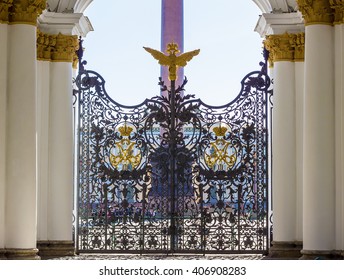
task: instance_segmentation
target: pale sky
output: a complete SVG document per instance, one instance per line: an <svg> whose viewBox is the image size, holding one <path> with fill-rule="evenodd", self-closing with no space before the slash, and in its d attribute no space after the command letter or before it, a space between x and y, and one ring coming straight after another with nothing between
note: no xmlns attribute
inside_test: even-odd
<svg viewBox="0 0 344 280"><path fill-rule="evenodd" d="M196 57L185 67L184 72L189 81L186 87L186 94L194 94L210 105L219 105L228 103L238 95L242 78L248 73L260 69L259 63L262 59L262 39L254 30L261 12L252 0L184 0L184 52L196 49L201 49L200 54ZM116 101L125 105L134 105L140 103L146 98L150 98L159 94L158 78L160 74L160 65L142 47L144 46L160 50L161 18L161 0L94 0L85 12L94 27L94 31L89 33L84 41L85 52L84 59L88 61L86 68L98 72L106 81L106 91Z"/></svg>

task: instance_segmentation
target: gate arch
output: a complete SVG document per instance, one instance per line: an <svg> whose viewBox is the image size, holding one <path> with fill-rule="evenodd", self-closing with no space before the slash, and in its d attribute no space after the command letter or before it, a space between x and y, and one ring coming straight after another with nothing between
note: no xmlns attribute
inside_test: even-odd
<svg viewBox="0 0 344 280"><path fill-rule="evenodd" d="M104 79L96 72L84 69L81 56L79 74L75 81L77 102L79 146L78 151L79 160L77 202L78 208L76 238L77 252L140 253L266 253L269 247L268 194L268 158L267 103L270 80L267 74L266 59L268 55L264 52L265 61L260 63L261 69L247 74L241 81L242 88L238 96L231 102L222 106L210 106L191 95L180 95L187 83L187 78L179 88L167 88L160 78L160 91L166 91L167 95L153 97L135 106L124 106L111 99L106 92Z"/></svg>

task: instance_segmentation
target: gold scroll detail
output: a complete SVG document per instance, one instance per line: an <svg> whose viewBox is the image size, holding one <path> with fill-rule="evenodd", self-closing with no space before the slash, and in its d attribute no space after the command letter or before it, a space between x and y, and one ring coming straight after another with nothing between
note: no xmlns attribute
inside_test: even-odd
<svg viewBox="0 0 344 280"><path fill-rule="evenodd" d="M9 11L10 9L13 5L13 0L2 0L0 3L0 23L8 23L9 21Z"/></svg>
<svg viewBox="0 0 344 280"><path fill-rule="evenodd" d="M329 0L330 5L331 7L334 11L334 24L343 24L344 22L344 0Z"/></svg>
<svg viewBox="0 0 344 280"><path fill-rule="evenodd" d="M269 62L270 66L273 66L274 62L281 61L304 61L304 55L305 33L300 33L296 34L284 33L285 34L271 35L266 36L264 43L265 48L269 51Z"/></svg>
<svg viewBox="0 0 344 280"><path fill-rule="evenodd" d="M333 11L328 0L297 0L298 6L303 16L305 21L305 25L319 24L332 25L333 23L334 16Z"/></svg>
<svg viewBox="0 0 344 280"><path fill-rule="evenodd" d="M9 22L14 24L21 23L26 24L37 25L37 20L38 16L42 13L42 11L46 9L46 0L14 0L12 5L10 9L10 13Z"/></svg>
<svg viewBox="0 0 344 280"><path fill-rule="evenodd" d="M122 139L114 145L109 158L111 165L116 169L120 171L131 171L139 165L141 161L141 154L140 150L136 147L136 143L130 140L129 137L133 129L125 124L117 129L122 137Z"/></svg>
<svg viewBox="0 0 344 280"><path fill-rule="evenodd" d="M226 140L223 138L227 132L228 128L220 125L213 128L213 130L216 136L216 140L210 143L210 147L206 150L204 159L207 166L215 171L227 171L232 168L235 164L237 160L237 153L236 149L232 146L230 141Z"/></svg>
<svg viewBox="0 0 344 280"><path fill-rule="evenodd" d="M55 62L71 62L75 61L76 53L79 47L78 36L76 35L64 35L60 33L56 35L46 34L37 29L37 60L43 60Z"/></svg>
<svg viewBox="0 0 344 280"><path fill-rule="evenodd" d="M180 51L178 47L178 44L174 43L169 43L167 46L166 52L170 55L165 55L165 54L159 51L146 47L143 48L148 52L157 60L160 65L169 67L169 80L174 81L177 79L177 71L178 67L185 67L190 60L195 56L199 54L200 50L199 49L181 54L178 57L177 55Z"/></svg>

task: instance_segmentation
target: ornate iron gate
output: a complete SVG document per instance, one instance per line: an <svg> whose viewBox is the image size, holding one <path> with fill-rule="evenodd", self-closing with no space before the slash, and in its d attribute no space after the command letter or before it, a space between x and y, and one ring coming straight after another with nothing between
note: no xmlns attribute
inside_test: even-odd
<svg viewBox="0 0 344 280"><path fill-rule="evenodd" d="M231 102L223 106L210 106L191 95L181 95L188 80L176 88L173 80L169 89L160 78L159 86L164 95L151 98L136 106L122 106L109 97L104 88L105 81L98 73L84 69L81 62L76 82L78 98L79 160L78 183L78 209L76 239L77 252L176 253L265 253L269 248L268 193L267 163L268 159L267 108L267 95L270 84L265 61L259 71L251 72L242 79L242 92Z"/></svg>

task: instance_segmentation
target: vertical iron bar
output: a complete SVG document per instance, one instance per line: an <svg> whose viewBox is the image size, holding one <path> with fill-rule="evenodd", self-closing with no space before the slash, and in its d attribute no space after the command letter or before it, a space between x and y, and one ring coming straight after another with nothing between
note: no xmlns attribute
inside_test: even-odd
<svg viewBox="0 0 344 280"><path fill-rule="evenodd" d="M176 243L176 223L175 218L176 220L175 193L175 164L176 136L176 122L175 93L175 80L171 80L171 94L170 98L171 108L171 115L170 138L169 148L170 164L170 179L171 201L171 251L174 252Z"/></svg>
<svg viewBox="0 0 344 280"><path fill-rule="evenodd" d="M79 192L81 187L80 184L80 154L81 132L81 128L80 113L82 93L81 91L78 91L77 101L76 107L77 105L78 110L76 114L77 123L75 127L77 130L77 137L75 137L77 142L76 147L77 148L76 155L76 175L77 179L76 184L76 212L75 235L76 253L78 253L80 248L79 239L80 229L79 231L80 205L80 196Z"/></svg>

